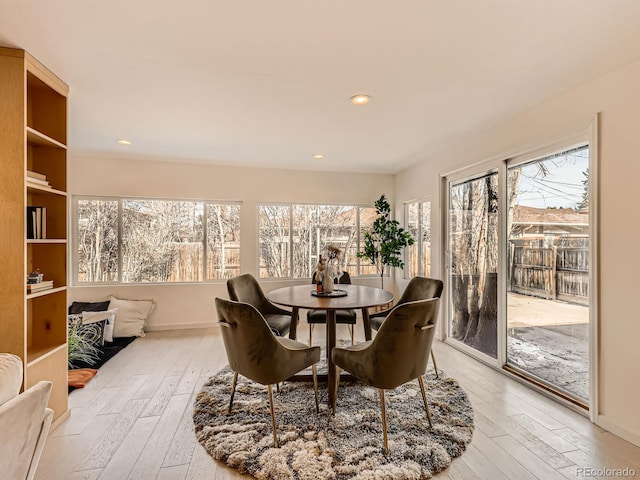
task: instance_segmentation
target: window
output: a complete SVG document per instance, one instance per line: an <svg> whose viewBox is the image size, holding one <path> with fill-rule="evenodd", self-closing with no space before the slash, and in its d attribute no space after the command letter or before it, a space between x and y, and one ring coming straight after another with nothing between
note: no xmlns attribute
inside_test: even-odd
<svg viewBox="0 0 640 480"><path fill-rule="evenodd" d="M123 283L144 283L189 282L202 280L203 234L203 204L199 202L125 199L122 203L122 266L121 271Z"/></svg>
<svg viewBox="0 0 640 480"><path fill-rule="evenodd" d="M413 202L405 204L405 224L407 230L416 242L406 248L406 259L405 278L412 278L416 276L429 276L431 268L431 235L430 226L431 204L431 201Z"/></svg>
<svg viewBox="0 0 640 480"><path fill-rule="evenodd" d="M589 174L590 152L589 146L580 146L532 159L512 159L507 166L507 280L507 346L507 365L558 390L584 404L588 404L590 397L589 384L590 286L590 263Z"/></svg>
<svg viewBox="0 0 640 480"><path fill-rule="evenodd" d="M206 279L225 279L240 275L240 204L215 204L209 202L206 206L207 214L206 229L207 249L207 260Z"/></svg>
<svg viewBox="0 0 640 480"><path fill-rule="evenodd" d="M259 278L281 278L290 276L290 250L291 240L290 236L291 210L289 206L268 206L259 206L259 235L260 265Z"/></svg>
<svg viewBox="0 0 640 480"><path fill-rule="evenodd" d="M197 201L133 199L76 198L76 279L77 283L151 283L196 282L206 280L228 278L239 274L240 204L225 204Z"/></svg>
<svg viewBox="0 0 640 480"><path fill-rule="evenodd" d="M445 250L448 274L447 317L447 335L453 344L497 367L507 369L587 408L597 389L591 382L596 379L591 354L597 350L594 337L596 316L590 299L595 297L593 267L596 257L593 248L593 218L598 218L594 212L592 167L596 162L587 139L580 135L562 143L501 161L493 161L448 175L443 184L448 195Z"/></svg>
<svg viewBox="0 0 640 480"><path fill-rule="evenodd" d="M373 231L373 224L377 216L376 209L373 207L361 207L359 210L359 237L358 248L353 253L354 264L357 260L359 263L359 269L360 275L380 275L375 265L365 259L357 259L356 255L358 251L364 251L365 247L365 240L364 233Z"/></svg>
<svg viewBox="0 0 640 480"><path fill-rule="evenodd" d="M260 254L259 277L264 278L307 278L312 276L319 255L326 251L327 245L335 245L343 251L342 258L344 269L352 275L360 275L375 274L375 266L362 265L356 255L360 241L362 229L370 229L375 217L375 209L350 205L319 205L297 204L295 205L262 205L258 207L259 227L259 246Z"/></svg>
<svg viewBox="0 0 640 480"><path fill-rule="evenodd" d="M119 247L118 243L119 217L118 212L119 204L118 200L83 200L77 200L77 233L76 237L77 245L77 276L78 282L87 283L118 282L118 255Z"/></svg>
<svg viewBox="0 0 640 480"><path fill-rule="evenodd" d="M499 204L498 172L490 171L473 178L466 178L449 183L448 235L450 302L449 336L466 344L484 354L497 360L497 304L498 300L497 285L499 234L498 214Z"/></svg>

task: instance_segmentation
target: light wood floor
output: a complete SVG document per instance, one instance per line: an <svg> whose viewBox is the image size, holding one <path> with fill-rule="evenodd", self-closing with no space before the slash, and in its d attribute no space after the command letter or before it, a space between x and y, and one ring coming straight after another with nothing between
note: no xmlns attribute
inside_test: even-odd
<svg viewBox="0 0 640 480"><path fill-rule="evenodd" d="M86 387L70 394L71 417L50 434L38 470L37 479L226 479L241 478L237 473L212 460L195 440L192 421L192 404L203 382L226 364L226 356L218 328L152 333L137 340L102 367L97 375ZM467 451L436 478L509 480L583 478L578 468L633 468L640 476L640 449L592 424L584 417L527 388L445 344L436 341L435 350L439 368L458 380L469 395L475 410L476 430ZM304 340L308 334L306 324L301 321L299 336ZM323 338L323 327L316 327L314 340ZM338 326L339 337L349 337L344 326Z"/></svg>

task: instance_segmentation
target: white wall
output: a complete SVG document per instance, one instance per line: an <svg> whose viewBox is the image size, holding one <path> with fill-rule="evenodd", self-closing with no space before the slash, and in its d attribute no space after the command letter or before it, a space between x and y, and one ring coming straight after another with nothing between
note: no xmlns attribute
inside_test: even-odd
<svg viewBox="0 0 640 480"><path fill-rule="evenodd" d="M637 406L640 395L640 347L640 317L638 306L638 273L640 269L640 254L635 245L640 233L638 206L638 183L640 179L640 62L636 62L574 90L500 126L445 150L398 174L396 178L396 209L405 201L424 195L431 195L434 275L441 275L440 173L459 167L501 156L507 159L510 155L535 148L587 128L597 112L601 112L600 123L600 165L598 184L599 192L600 290L599 301L600 307L599 424L640 446L640 411Z"/></svg>
<svg viewBox="0 0 640 480"><path fill-rule="evenodd" d="M374 174L325 173L268 169L253 169L168 162L70 157L68 190L71 195L93 195L241 201L241 272L257 275L257 204L265 202L334 203L371 205L385 192L390 199L394 197L393 176ZM133 285L69 287L68 301L101 301L111 294L124 298L142 299L153 298L157 303L146 328L150 330L208 326L215 323L214 298L218 296L228 298L225 280L196 284ZM300 281L260 281L265 291ZM355 278L354 283L377 286L379 278Z"/></svg>

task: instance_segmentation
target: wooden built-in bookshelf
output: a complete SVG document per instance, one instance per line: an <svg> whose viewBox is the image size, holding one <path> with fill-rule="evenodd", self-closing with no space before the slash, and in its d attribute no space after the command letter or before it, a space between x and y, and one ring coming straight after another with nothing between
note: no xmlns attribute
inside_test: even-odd
<svg viewBox="0 0 640 480"><path fill-rule="evenodd" d="M24 361L23 390L42 380L54 382L49 405L54 411L54 419L59 419L68 413L67 360L67 170L67 85L24 50L0 48L0 155L3 173L0 177L0 231L3 241L0 245L0 262L2 269L0 276L0 352L14 353ZM46 238L27 239L27 207L41 207L47 210L42 223L46 223ZM53 288L27 294L26 281L27 274L38 269L46 280L53 280ZM47 185L39 184L27 177L27 172L34 172L46 178Z"/></svg>

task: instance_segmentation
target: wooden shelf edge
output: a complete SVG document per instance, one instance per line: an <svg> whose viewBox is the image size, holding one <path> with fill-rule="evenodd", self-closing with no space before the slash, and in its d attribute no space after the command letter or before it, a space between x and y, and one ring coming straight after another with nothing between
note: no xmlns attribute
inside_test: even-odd
<svg viewBox="0 0 640 480"><path fill-rule="evenodd" d="M0 55L13 57L20 58L25 58L25 56L26 52L24 51L25 50L8 47L0 47Z"/></svg>
<svg viewBox="0 0 640 480"><path fill-rule="evenodd" d="M51 88L58 92L62 96L67 97L69 92L69 86L59 78L55 74L29 53L25 51L23 54L25 59L27 70L37 78Z"/></svg>
<svg viewBox="0 0 640 480"><path fill-rule="evenodd" d="M33 365L43 360L52 355L58 351L67 348L67 343L58 345L40 346L31 347L27 349L27 361L26 365L27 369Z"/></svg>
<svg viewBox="0 0 640 480"><path fill-rule="evenodd" d="M39 146L50 147L58 148L66 150L67 149L66 145L62 143L31 127L27 126L26 128L27 136L27 142L35 146Z"/></svg>
<svg viewBox="0 0 640 480"><path fill-rule="evenodd" d="M65 244L67 243L67 239L28 239L26 240L27 244Z"/></svg>
<svg viewBox="0 0 640 480"><path fill-rule="evenodd" d="M31 183L27 181L26 183L27 187L28 190L41 192L53 194L67 197L67 193L63 191L54 189L53 188L33 183Z"/></svg>
<svg viewBox="0 0 640 480"><path fill-rule="evenodd" d="M37 292L29 294L26 295L27 300L39 297L57 293L61 292L66 290L67 286L61 286L63 287L58 287Z"/></svg>

